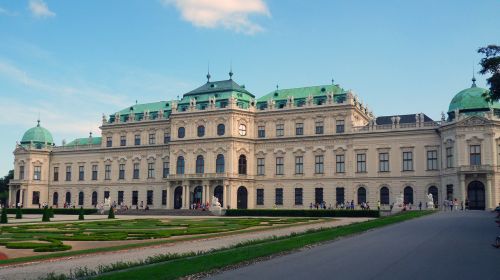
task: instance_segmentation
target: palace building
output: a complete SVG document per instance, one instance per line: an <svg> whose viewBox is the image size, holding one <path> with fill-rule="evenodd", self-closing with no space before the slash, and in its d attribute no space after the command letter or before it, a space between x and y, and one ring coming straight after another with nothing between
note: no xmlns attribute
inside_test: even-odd
<svg viewBox="0 0 500 280"><path fill-rule="evenodd" d="M354 93L334 84L287 89L278 89L258 98L234 81L230 72L230 80L210 81L210 74L205 84L185 94L178 100L133 105L111 115L102 117L101 137L91 135L57 146L49 131L40 124L26 131L14 152L14 179L10 181L10 204L22 203L24 207L37 207L44 203L56 207L67 205L90 208L102 203L105 198L130 206L143 205L153 209L187 209L194 203L208 202L216 195L224 208L279 208L302 209L315 202L331 205L353 200L357 204L368 201L374 207L379 200L383 205L390 205L402 194L406 203L426 203L428 193L432 193L436 204L442 205L445 199L468 200L471 209L491 209L500 202L500 103L487 103L481 96L486 90L476 86L474 78L471 87L458 92L450 102L448 112L437 122L422 113L376 117Z"/></svg>

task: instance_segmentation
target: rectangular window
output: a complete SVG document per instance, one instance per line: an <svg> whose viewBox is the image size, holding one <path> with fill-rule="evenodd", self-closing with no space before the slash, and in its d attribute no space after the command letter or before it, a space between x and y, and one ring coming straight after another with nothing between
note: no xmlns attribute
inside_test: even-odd
<svg viewBox="0 0 500 280"><path fill-rule="evenodd" d="M265 138L265 126L258 126L258 138Z"/></svg>
<svg viewBox="0 0 500 280"><path fill-rule="evenodd" d="M53 180L55 181L59 181L59 167L54 167Z"/></svg>
<svg viewBox="0 0 500 280"><path fill-rule="evenodd" d="M124 191L118 191L118 204L121 205L123 203L124 199Z"/></svg>
<svg viewBox="0 0 500 280"><path fill-rule="evenodd" d="M148 190L147 193L147 205L153 205L153 190Z"/></svg>
<svg viewBox="0 0 500 280"><path fill-rule="evenodd" d="M119 164L119 178L117 179L124 180L125 178L125 164Z"/></svg>
<svg viewBox="0 0 500 280"><path fill-rule="evenodd" d="M259 205L264 205L264 189L257 189L257 197L256 204Z"/></svg>
<svg viewBox="0 0 500 280"><path fill-rule="evenodd" d="M136 206L138 203L138 191L132 191L132 205Z"/></svg>
<svg viewBox="0 0 500 280"><path fill-rule="evenodd" d="M120 146L126 146L126 137L125 135L121 135L120 138Z"/></svg>
<svg viewBox="0 0 500 280"><path fill-rule="evenodd" d="M155 144L156 137L155 133L150 133L149 136L149 144L151 145Z"/></svg>
<svg viewBox="0 0 500 280"><path fill-rule="evenodd" d="M93 181L97 180L98 176L98 165L92 165L92 180L95 180Z"/></svg>
<svg viewBox="0 0 500 280"><path fill-rule="evenodd" d="M295 205L303 205L303 189L301 188L295 188Z"/></svg>
<svg viewBox="0 0 500 280"><path fill-rule="evenodd" d="M19 166L19 179L22 180L23 180L25 176L24 177L25 171L25 170L24 166Z"/></svg>
<svg viewBox="0 0 500 280"><path fill-rule="evenodd" d="M134 137L134 145L139 146L137 145L141 145L141 136L140 134L136 134Z"/></svg>
<svg viewBox="0 0 500 280"><path fill-rule="evenodd" d="M284 136L284 124L276 124L276 135L277 137L281 137Z"/></svg>
<svg viewBox="0 0 500 280"><path fill-rule="evenodd" d="M164 133L164 144L166 144L170 142L171 137L169 133Z"/></svg>
<svg viewBox="0 0 500 280"><path fill-rule="evenodd" d="M344 133L345 129L345 127L344 120L337 120L336 123L336 133Z"/></svg>
<svg viewBox="0 0 500 280"><path fill-rule="evenodd" d="M452 168L453 166L453 149L452 147L448 147L447 149L446 147L446 167L448 168Z"/></svg>
<svg viewBox="0 0 500 280"><path fill-rule="evenodd" d="M338 154L340 155L336 155L336 173L345 173L345 155L343 154Z"/></svg>
<svg viewBox="0 0 500 280"><path fill-rule="evenodd" d="M71 181L71 166L66 166L66 181Z"/></svg>
<svg viewBox="0 0 500 280"><path fill-rule="evenodd" d="M367 172L366 165L366 155L365 153L361 153L356 155L357 161L357 171L358 173L362 173Z"/></svg>
<svg viewBox="0 0 500 280"><path fill-rule="evenodd" d="M302 175L304 171L303 166L303 156L296 156L295 159L295 174L300 175Z"/></svg>
<svg viewBox="0 0 500 280"><path fill-rule="evenodd" d="M155 176L155 174L154 163L148 163L148 178L154 178Z"/></svg>
<svg viewBox="0 0 500 280"><path fill-rule="evenodd" d="M257 175L264 175L265 173L265 158L257 158Z"/></svg>
<svg viewBox="0 0 500 280"><path fill-rule="evenodd" d="M319 204L323 202L324 201L323 196L323 188L315 188L315 203L318 203Z"/></svg>
<svg viewBox="0 0 500 280"><path fill-rule="evenodd" d="M323 134L324 132L324 125L323 121L316 121L315 124L315 134Z"/></svg>
<svg viewBox="0 0 500 280"><path fill-rule="evenodd" d="M430 170L438 170L438 154L437 150L430 150L432 151L427 151L427 169Z"/></svg>
<svg viewBox="0 0 500 280"><path fill-rule="evenodd" d="M324 172L324 156L322 155L316 155L315 158L315 174L323 174Z"/></svg>
<svg viewBox="0 0 500 280"><path fill-rule="evenodd" d="M170 162L166 161L164 162L163 163L163 178L167 178L169 174L169 163Z"/></svg>
<svg viewBox="0 0 500 280"><path fill-rule="evenodd" d="M41 180L41 166L35 166L34 169L33 180L37 180L37 181Z"/></svg>
<svg viewBox="0 0 500 280"><path fill-rule="evenodd" d="M33 191L32 194L32 204L40 204L40 192L38 191Z"/></svg>
<svg viewBox="0 0 500 280"><path fill-rule="evenodd" d="M111 178L111 165L107 164L106 166L105 164L105 180L110 180Z"/></svg>
<svg viewBox="0 0 500 280"><path fill-rule="evenodd" d="M481 165L481 146L479 145L470 145L470 165Z"/></svg>
<svg viewBox="0 0 500 280"><path fill-rule="evenodd" d="M403 171L413 171L413 152L403 152Z"/></svg>
<svg viewBox="0 0 500 280"><path fill-rule="evenodd" d="M283 205L283 188L276 188L275 191L275 204L278 205Z"/></svg>
<svg viewBox="0 0 500 280"><path fill-rule="evenodd" d="M277 157L276 160L276 175L283 175L284 173L284 158L282 157Z"/></svg>
<svg viewBox="0 0 500 280"><path fill-rule="evenodd" d="M343 187L337 187L336 190L336 203L339 204L344 203L345 201L345 197L344 192L345 192Z"/></svg>
<svg viewBox="0 0 500 280"><path fill-rule="evenodd" d="M84 180L84 166L79 166L79 179L77 180L82 181Z"/></svg>
<svg viewBox="0 0 500 280"><path fill-rule="evenodd" d="M302 123L296 123L295 127L296 131L296 135L303 135L304 133L304 124Z"/></svg>
<svg viewBox="0 0 500 280"><path fill-rule="evenodd" d="M389 172L389 153L379 153L379 172Z"/></svg>
<svg viewBox="0 0 500 280"><path fill-rule="evenodd" d="M133 166L133 179L139 179L139 170L140 164L138 163L134 163Z"/></svg>
<svg viewBox="0 0 500 280"><path fill-rule="evenodd" d="M162 205L166 205L167 203L167 190L162 190Z"/></svg>
<svg viewBox="0 0 500 280"><path fill-rule="evenodd" d="M112 137L106 137L106 147L112 147Z"/></svg>

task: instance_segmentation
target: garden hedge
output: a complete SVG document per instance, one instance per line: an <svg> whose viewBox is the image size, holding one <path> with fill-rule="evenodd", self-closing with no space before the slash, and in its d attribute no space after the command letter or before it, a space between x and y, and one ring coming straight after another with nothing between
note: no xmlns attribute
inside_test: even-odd
<svg viewBox="0 0 500 280"><path fill-rule="evenodd" d="M54 214L79 215L80 211L79 207L75 209L71 208L53 208L52 210ZM25 214L43 214L44 209L42 208L22 208L22 213ZM97 209L83 209L85 215L93 214L97 214ZM7 214L16 214L16 208L8 208L7 210Z"/></svg>
<svg viewBox="0 0 500 280"><path fill-rule="evenodd" d="M310 210L277 209L230 209L225 211L225 216L262 216L285 217L379 217L380 215L379 211L375 210Z"/></svg>

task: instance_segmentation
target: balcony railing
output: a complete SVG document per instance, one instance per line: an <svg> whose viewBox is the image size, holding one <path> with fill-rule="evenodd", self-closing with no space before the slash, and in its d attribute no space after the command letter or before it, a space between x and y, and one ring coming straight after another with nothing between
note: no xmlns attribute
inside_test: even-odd
<svg viewBox="0 0 500 280"><path fill-rule="evenodd" d="M175 180L190 179L219 179L232 178L253 179L253 176L244 174L232 173L228 172L224 172L222 173L202 173L180 174L171 174L166 178L169 179Z"/></svg>
<svg viewBox="0 0 500 280"><path fill-rule="evenodd" d="M491 165L466 165L464 166L460 166L460 169L459 167L460 172L494 172L495 170L495 166Z"/></svg>

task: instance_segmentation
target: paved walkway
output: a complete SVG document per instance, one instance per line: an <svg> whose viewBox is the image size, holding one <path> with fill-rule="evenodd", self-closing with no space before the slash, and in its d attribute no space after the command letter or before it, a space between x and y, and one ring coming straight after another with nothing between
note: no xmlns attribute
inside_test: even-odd
<svg viewBox="0 0 500 280"><path fill-rule="evenodd" d="M368 220L368 218L337 218L336 220L323 223L296 226L264 231L238 234L200 240L189 241L167 244L151 247L132 249L125 251L112 252L83 256L77 256L69 258L7 267L0 267L0 279L36 279L51 272L60 273L68 273L76 268L87 267L91 269L95 269L100 265L112 264L121 261L125 262L130 261L138 261L154 255L170 253L180 253L204 251L225 247L237 244L243 241L267 238L274 236L279 236L288 235L293 232L300 233L309 229L333 227Z"/></svg>
<svg viewBox="0 0 500 280"><path fill-rule="evenodd" d="M250 265L242 268L215 275L210 279L274 279L377 279L402 279L406 280L417 279L479 279L483 280L500 279L500 249L496 249L491 246L496 236L500 234L500 229L494 222L494 214L482 211L462 212L444 212L374 230L349 238L343 239L310 249L305 249L299 252Z"/></svg>

